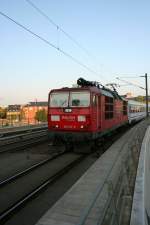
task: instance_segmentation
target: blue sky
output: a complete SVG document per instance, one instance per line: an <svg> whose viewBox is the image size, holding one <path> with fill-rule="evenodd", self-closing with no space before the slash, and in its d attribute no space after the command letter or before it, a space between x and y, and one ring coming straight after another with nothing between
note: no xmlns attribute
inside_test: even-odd
<svg viewBox="0 0 150 225"><path fill-rule="evenodd" d="M50 89L66 86L70 86L80 77L85 77L86 79L99 81L105 84L109 82L118 82L115 78L118 76L137 76L138 77L129 80L140 85L144 85L144 78L138 78L139 75L144 75L145 72L150 73L150 5L150 1L132 0L121 1L115 0L78 0L74 1L68 0L31 0L42 10L56 23L68 33L91 53L88 55L67 38L63 33L59 31L43 17L24 0L0 0L0 11L6 14L65 51L93 70L97 72L97 74L90 72L81 66L72 61L53 48L44 43L0 15L0 105L14 104L17 103L23 104L36 99L40 101L47 100L47 96ZM131 92L135 95L144 94L144 91L133 86L121 87L117 90L121 93Z"/></svg>

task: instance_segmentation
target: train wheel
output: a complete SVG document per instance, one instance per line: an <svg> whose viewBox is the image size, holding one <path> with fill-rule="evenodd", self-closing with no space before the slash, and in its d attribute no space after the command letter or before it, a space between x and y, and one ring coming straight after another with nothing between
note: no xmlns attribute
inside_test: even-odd
<svg viewBox="0 0 150 225"><path fill-rule="evenodd" d="M65 151L73 151L73 143L68 142L66 143L65 144Z"/></svg>
<svg viewBox="0 0 150 225"><path fill-rule="evenodd" d="M65 149L64 145L54 145L50 143L49 145L49 149L50 153L55 153L64 152L65 150Z"/></svg>
<svg viewBox="0 0 150 225"><path fill-rule="evenodd" d="M94 150L94 146L92 142L90 141L88 142L80 142L75 144L74 148L74 152L77 153L83 153L88 154L93 152Z"/></svg>
<svg viewBox="0 0 150 225"><path fill-rule="evenodd" d="M64 152L65 151L65 147L60 139L55 138L49 145L50 153Z"/></svg>
<svg viewBox="0 0 150 225"><path fill-rule="evenodd" d="M97 157L100 157L104 152L104 138L98 138L100 139L96 139L95 142L95 152Z"/></svg>

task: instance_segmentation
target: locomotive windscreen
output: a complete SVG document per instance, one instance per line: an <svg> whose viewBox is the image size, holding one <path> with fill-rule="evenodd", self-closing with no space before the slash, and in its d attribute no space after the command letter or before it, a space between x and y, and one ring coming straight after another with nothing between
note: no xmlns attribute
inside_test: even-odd
<svg viewBox="0 0 150 225"><path fill-rule="evenodd" d="M91 93L83 91L85 92L54 92L50 94L50 107L88 107L90 104L90 94Z"/></svg>
<svg viewBox="0 0 150 225"><path fill-rule="evenodd" d="M50 106L53 107L66 107L68 106L69 92L53 92L55 93L51 93L50 98Z"/></svg>
<svg viewBox="0 0 150 225"><path fill-rule="evenodd" d="M75 106L84 107L88 107L90 104L90 93L88 92L70 92L70 99L69 106L72 107L77 107Z"/></svg>

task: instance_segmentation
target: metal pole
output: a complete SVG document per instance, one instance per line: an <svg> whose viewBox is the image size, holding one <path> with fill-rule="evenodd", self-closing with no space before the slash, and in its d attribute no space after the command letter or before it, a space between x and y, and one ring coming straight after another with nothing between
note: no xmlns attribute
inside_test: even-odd
<svg viewBox="0 0 150 225"><path fill-rule="evenodd" d="M28 126L29 124L29 104L27 105L28 109Z"/></svg>
<svg viewBox="0 0 150 225"><path fill-rule="evenodd" d="M145 73L145 82L146 96L146 115L148 118L148 86L147 77L147 73Z"/></svg>

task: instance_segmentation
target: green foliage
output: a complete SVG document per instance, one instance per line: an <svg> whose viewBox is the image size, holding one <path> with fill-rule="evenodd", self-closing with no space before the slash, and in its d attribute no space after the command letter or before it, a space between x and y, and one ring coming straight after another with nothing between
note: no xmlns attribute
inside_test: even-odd
<svg viewBox="0 0 150 225"><path fill-rule="evenodd" d="M35 119L40 122L46 122L47 120L47 113L45 109L41 109L43 110L39 110L36 112Z"/></svg>
<svg viewBox="0 0 150 225"><path fill-rule="evenodd" d="M135 97L135 100L141 102L145 102L145 96L139 96Z"/></svg>
<svg viewBox="0 0 150 225"><path fill-rule="evenodd" d="M9 116L11 117L11 120L15 120L19 117L18 116L14 114L14 115Z"/></svg>
<svg viewBox="0 0 150 225"><path fill-rule="evenodd" d="M0 107L0 119L6 119L6 109Z"/></svg>

